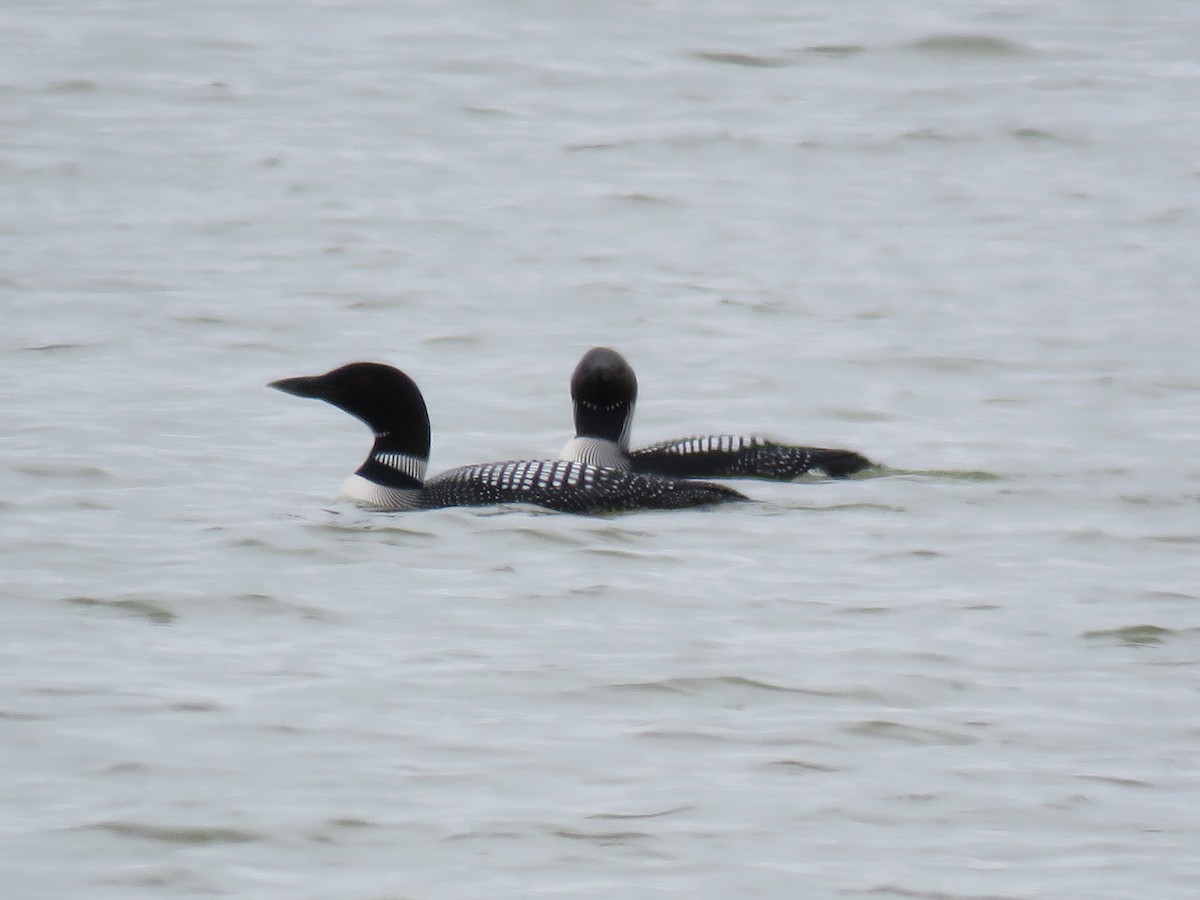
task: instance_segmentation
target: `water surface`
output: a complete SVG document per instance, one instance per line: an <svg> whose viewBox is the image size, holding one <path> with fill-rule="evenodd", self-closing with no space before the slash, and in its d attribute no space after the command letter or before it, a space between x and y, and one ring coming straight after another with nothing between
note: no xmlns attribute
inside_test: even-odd
<svg viewBox="0 0 1200 900"><path fill-rule="evenodd" d="M1198 579L1197 153L1199 14L1177 4L931 3L894 12L861 2L826 10L701 4L308 3L9 4L1 32L0 383L0 581L5 599L0 865L9 897L1066 897L1195 897L1197 883ZM365 358L400 365L422 385L434 419L434 467L556 452L570 432L567 377L582 351L598 343L618 347L640 373L636 443L711 431L761 431L792 441L857 448L888 466L882 478L743 486L759 503L737 508L588 519L517 509L372 516L334 504L336 487L368 447L362 425L331 408L266 391L265 382Z"/></svg>

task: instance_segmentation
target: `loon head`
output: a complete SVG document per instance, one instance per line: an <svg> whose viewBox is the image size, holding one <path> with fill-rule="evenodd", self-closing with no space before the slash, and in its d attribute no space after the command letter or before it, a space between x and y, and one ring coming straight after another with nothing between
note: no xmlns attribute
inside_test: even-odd
<svg viewBox="0 0 1200 900"><path fill-rule="evenodd" d="M396 368L381 363L357 362L337 368L322 375L293 377L272 382L268 386L293 395L324 400L360 419L372 429L376 440L370 454L356 474L371 482L393 488L420 488L424 478L430 450L430 424L427 409L420 390L411 378Z"/></svg>
<svg viewBox="0 0 1200 900"><path fill-rule="evenodd" d="M616 442L623 451L628 451L633 413L637 395L637 380L633 369L620 354L610 348L598 347L586 352L574 370L570 384L577 437L592 437Z"/></svg>

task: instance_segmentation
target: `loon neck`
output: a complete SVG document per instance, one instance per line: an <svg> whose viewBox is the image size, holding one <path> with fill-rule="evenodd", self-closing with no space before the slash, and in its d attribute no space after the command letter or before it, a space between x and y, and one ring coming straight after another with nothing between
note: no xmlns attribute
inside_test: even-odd
<svg viewBox="0 0 1200 900"><path fill-rule="evenodd" d="M632 402L601 406L584 401L577 401L574 405L574 417L576 437L581 439L588 438L611 442L617 445L621 451L628 453L630 440L634 406Z"/></svg>
<svg viewBox="0 0 1200 900"><path fill-rule="evenodd" d="M634 371L620 354L610 348L596 347L584 354L573 373L570 384L576 434L576 438L594 438L614 442L623 452L628 452L633 413L637 395L637 380Z"/></svg>
<svg viewBox="0 0 1200 900"><path fill-rule="evenodd" d="M428 464L428 450L423 454L410 453L411 439L393 440L390 433L376 433L372 450L355 474L375 484L397 489L420 489L425 480Z"/></svg>

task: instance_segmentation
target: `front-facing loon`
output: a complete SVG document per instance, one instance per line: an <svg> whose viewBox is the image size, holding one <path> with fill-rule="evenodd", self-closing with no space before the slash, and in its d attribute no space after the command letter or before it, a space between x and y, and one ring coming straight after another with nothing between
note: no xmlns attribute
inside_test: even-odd
<svg viewBox="0 0 1200 900"><path fill-rule="evenodd" d="M374 444L364 463L342 484L342 494L362 506L381 511L391 511L516 503L527 503L565 512L596 513L694 507L747 499L729 487L705 482L688 482L593 465L583 461L551 460L522 460L479 464L454 469L426 480L431 435L429 417L422 394L411 378L399 370L381 363L356 362L317 376L294 377L272 382L269 386L297 396L324 400L364 421L374 432Z"/></svg>
<svg viewBox="0 0 1200 900"><path fill-rule="evenodd" d="M856 451L779 444L756 436L720 435L696 436L662 442L631 452L629 446L633 414L637 396L637 378L632 368L618 352L600 346L586 352L570 378L576 435L560 452L560 459L574 460L641 473L683 478L754 478L768 480L791 480L814 470L831 477L845 477L875 465Z"/></svg>

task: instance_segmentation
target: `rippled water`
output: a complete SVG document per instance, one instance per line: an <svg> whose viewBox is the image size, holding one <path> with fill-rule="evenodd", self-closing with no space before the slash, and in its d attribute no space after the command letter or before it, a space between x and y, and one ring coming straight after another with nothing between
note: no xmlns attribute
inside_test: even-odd
<svg viewBox="0 0 1200 900"><path fill-rule="evenodd" d="M6 326L0 334L0 567L4 604L0 874L10 897L1157 897L1196 896L1200 728L1198 309L1200 12L1180 3L933 3L907 7L684 4L307 3L8 3L0 35L0 289ZM581 352L596 343L617 346L640 372L639 443L702 431L765 431L793 441L855 447L887 465L881 478L743 486L759 503L741 508L589 518L504 509L371 517L330 501L368 446L363 426L334 409L266 391L265 382L365 358L399 364L422 384L434 419L434 467L555 452L570 432L567 378Z"/></svg>

